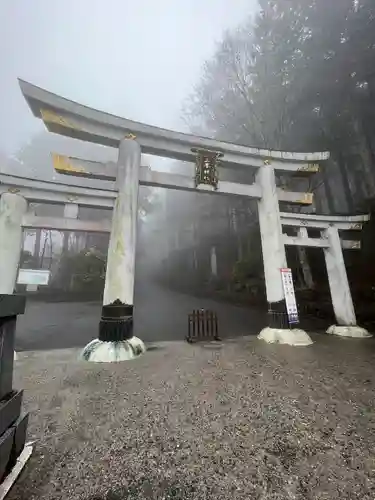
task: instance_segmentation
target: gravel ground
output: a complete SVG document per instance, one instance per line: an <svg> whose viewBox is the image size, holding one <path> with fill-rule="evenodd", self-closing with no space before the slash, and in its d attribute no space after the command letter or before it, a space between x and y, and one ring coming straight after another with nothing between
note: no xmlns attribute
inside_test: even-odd
<svg viewBox="0 0 375 500"><path fill-rule="evenodd" d="M227 341L223 344L191 345L180 342L161 343L136 361L107 365L90 364L77 361L77 349L21 353L15 369L15 387L25 388L24 407L31 412L29 438L36 440L34 453L22 476L9 495L8 500L58 499L113 500L138 499L278 499L373 500L375 496L375 431L374 386L375 341L342 339L316 335L314 346L300 349L283 346L270 346L251 337Z"/></svg>

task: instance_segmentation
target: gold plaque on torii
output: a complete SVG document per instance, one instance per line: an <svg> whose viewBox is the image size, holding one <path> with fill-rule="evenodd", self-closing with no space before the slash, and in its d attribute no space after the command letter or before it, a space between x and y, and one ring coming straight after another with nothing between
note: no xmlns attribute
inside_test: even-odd
<svg viewBox="0 0 375 500"><path fill-rule="evenodd" d="M191 151L196 154L195 179L195 187L203 184L212 186L216 191L218 188L218 184L219 180L218 173L217 169L220 164L220 158L223 157L223 153L213 151L194 148Z"/></svg>

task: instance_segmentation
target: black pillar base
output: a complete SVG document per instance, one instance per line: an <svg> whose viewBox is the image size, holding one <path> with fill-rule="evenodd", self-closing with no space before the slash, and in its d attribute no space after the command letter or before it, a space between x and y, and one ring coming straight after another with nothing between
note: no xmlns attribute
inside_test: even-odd
<svg viewBox="0 0 375 500"><path fill-rule="evenodd" d="M286 306L285 299L279 302L269 303L268 312L268 327L276 329L289 329L290 327Z"/></svg>
<svg viewBox="0 0 375 500"><path fill-rule="evenodd" d="M101 320L99 326L99 340L107 342L113 342L127 340L133 337L133 305L128 305L123 303L118 299L110 304L103 306Z"/></svg>

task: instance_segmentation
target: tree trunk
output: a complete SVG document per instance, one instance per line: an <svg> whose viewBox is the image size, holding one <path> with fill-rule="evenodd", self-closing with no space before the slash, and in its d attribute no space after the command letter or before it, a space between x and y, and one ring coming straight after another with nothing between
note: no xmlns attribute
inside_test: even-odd
<svg viewBox="0 0 375 500"><path fill-rule="evenodd" d="M365 174L368 187L368 193L369 197L373 197L375 194L375 181L373 167L374 159L372 154L372 150L368 146L366 136L361 123L357 120L354 120L354 126L357 137L357 147L362 161L364 174Z"/></svg>
<svg viewBox="0 0 375 500"><path fill-rule="evenodd" d="M69 244L70 232L66 231L61 232L63 233L62 253L63 255L67 254L69 250Z"/></svg>
<svg viewBox="0 0 375 500"><path fill-rule="evenodd" d="M340 150L337 154L338 165L342 180L347 208L350 213L354 212L354 207L353 198L350 186L349 177L349 173L347 167L347 163L343 154Z"/></svg>
<svg viewBox="0 0 375 500"><path fill-rule="evenodd" d="M304 287L308 289L313 289L314 287L314 283L311 270L310 265L308 261L306 248L298 246L297 248L297 252L302 272L302 276L304 284Z"/></svg>
<svg viewBox="0 0 375 500"><path fill-rule="evenodd" d="M34 255L33 253L34 256L36 267L39 267L40 261L40 253L41 233L42 229L36 229L35 234Z"/></svg>
<svg viewBox="0 0 375 500"><path fill-rule="evenodd" d="M321 169L322 174L324 181L324 185L329 213L331 214L335 212L334 199L331 187L329 183L329 175L328 171L327 164L322 164Z"/></svg>

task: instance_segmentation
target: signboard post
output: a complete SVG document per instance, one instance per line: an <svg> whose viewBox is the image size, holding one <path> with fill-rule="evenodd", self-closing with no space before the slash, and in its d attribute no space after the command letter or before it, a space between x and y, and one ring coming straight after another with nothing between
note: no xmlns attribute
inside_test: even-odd
<svg viewBox="0 0 375 500"><path fill-rule="evenodd" d="M299 323L299 318L296 300L293 281L292 273L291 269L287 268L282 268L281 270L282 282L284 291L286 307L287 308L288 320L290 325Z"/></svg>

